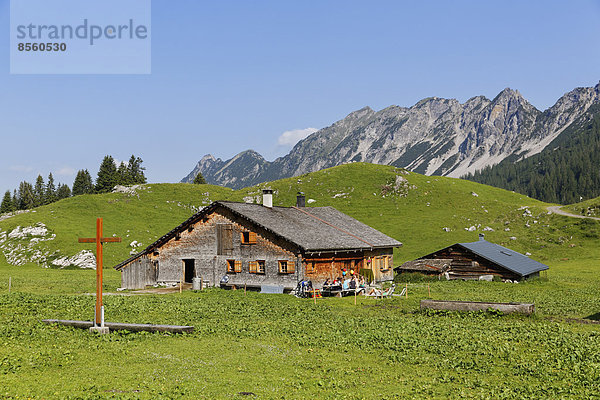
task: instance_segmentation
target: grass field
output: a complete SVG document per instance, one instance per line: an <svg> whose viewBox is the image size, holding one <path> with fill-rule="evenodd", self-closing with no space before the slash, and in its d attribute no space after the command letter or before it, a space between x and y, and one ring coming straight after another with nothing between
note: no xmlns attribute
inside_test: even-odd
<svg viewBox="0 0 600 400"><path fill-rule="evenodd" d="M45 268L31 263L19 267L0 262L0 398L99 398L291 398L371 399L418 398L595 398L600 391L600 324L600 278L600 222L548 215L545 204L511 192L454 179L406 174L392 167L353 164L269 184L276 190L275 204L292 205L298 190L315 200L311 205L332 205L405 243L396 255L396 264L456 242L471 241L487 226L486 238L525 253L551 266L544 278L522 283L438 281L410 283L407 298L378 300L359 298L323 299L316 303L286 295L264 295L215 289L171 295L109 295L105 297L107 320L118 322L182 324L196 326L194 334L113 333L107 336L93 336L85 331L41 324L41 318L92 319L95 271ZM135 196L112 194L71 198L0 222L0 231L8 232L16 227L45 223L57 239L39 244L68 256L82 249L76 237L93 235L95 216L105 217L105 235L121 235L127 242L107 246L108 266L128 257L130 240L142 241L145 246L189 216L194 208L218 199L238 200L259 194L260 186L237 191L210 186L153 184ZM429 297L427 283L434 299L536 302L536 315L529 317L488 313L421 313L418 301ZM105 290L114 292L121 282L117 271L105 269ZM398 175L407 180L406 185L393 189Z"/></svg>
<svg viewBox="0 0 600 400"><path fill-rule="evenodd" d="M92 290L92 271L64 271L28 266L17 270L10 266L0 266L0 282L13 275L14 287L9 295L4 285L0 295L0 398L246 398L241 392L253 392L260 398L459 398L527 398L594 397L600 388L600 333L597 325L566 320L599 312L600 304L595 298L600 284L581 271L582 264L566 263L562 272L550 271L548 281L508 284L493 282L430 282L431 298L536 301L539 312L532 317L478 313L465 314L425 313L418 311L418 300L428 297L425 284L410 284L408 298L381 300L344 298L313 301L285 295L263 295L253 292L212 290L171 295L105 296L108 321L147 323L192 324L197 328L194 334L178 335L139 333L116 333L101 337L77 329L42 325L41 318L91 319L94 297L77 293Z"/></svg>

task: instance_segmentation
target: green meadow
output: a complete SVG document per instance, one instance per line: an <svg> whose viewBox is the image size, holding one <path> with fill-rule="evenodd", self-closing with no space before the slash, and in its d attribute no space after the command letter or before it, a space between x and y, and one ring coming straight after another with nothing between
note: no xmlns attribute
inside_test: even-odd
<svg viewBox="0 0 600 400"><path fill-rule="evenodd" d="M546 204L515 193L457 179L423 176L387 166L352 164L236 191L208 185L148 184L134 196L120 193L74 197L0 222L0 232L43 222L57 238L36 245L52 253L69 256L91 246L77 243L77 237L94 235L95 217L103 216L105 235L123 236L124 243L106 245L104 290L113 294L105 296L107 321L195 325L195 333L179 335L117 332L104 336L90 335L87 331L41 324L41 318L92 319L95 270L43 268L34 262L15 267L0 258L0 398L147 399L165 398L318 398L345 399L454 398L594 398L600 393L600 277L600 222L547 214ZM515 284L496 282L425 281L408 283L408 297L380 300L355 298L307 300L285 295L265 295L216 289L161 295L136 295L116 291L120 284L119 274L110 267L130 256L130 241L137 240L145 246L190 216L196 208L217 200L241 200L259 196L261 187L275 188L275 205L293 205L297 191L305 192L310 206L331 205L401 241L404 245L395 254L395 265L457 242L474 241L482 231L490 241L506 245L550 266L541 278ZM535 316L500 315L496 313L436 313L419 311L420 299L432 299L535 302ZM15 239L11 245L25 245L29 238Z"/></svg>

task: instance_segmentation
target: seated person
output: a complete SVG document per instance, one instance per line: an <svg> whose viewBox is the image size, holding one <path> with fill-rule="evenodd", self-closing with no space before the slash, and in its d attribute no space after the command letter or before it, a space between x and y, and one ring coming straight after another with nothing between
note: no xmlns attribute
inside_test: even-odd
<svg viewBox="0 0 600 400"><path fill-rule="evenodd" d="M351 279L349 283L349 288L352 289L356 289L357 285L357 283L356 279Z"/></svg>
<svg viewBox="0 0 600 400"><path fill-rule="evenodd" d="M359 280L359 287L363 288L367 286L366 285L365 280L363 276L361 276Z"/></svg>
<svg viewBox="0 0 600 400"><path fill-rule="evenodd" d="M327 278L325 282L324 281L323 286L330 286L333 284L331 283L329 278Z"/></svg>
<svg viewBox="0 0 600 400"><path fill-rule="evenodd" d="M342 285L342 289L344 290L348 290L349 286L349 281L351 280L347 279L349 280L345 280Z"/></svg>

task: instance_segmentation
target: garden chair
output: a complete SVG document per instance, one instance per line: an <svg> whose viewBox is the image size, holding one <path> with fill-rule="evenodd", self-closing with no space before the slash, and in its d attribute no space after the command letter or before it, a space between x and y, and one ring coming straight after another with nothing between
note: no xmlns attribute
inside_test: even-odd
<svg viewBox="0 0 600 400"><path fill-rule="evenodd" d="M373 289L368 293L365 292L365 296L368 297L372 297L377 298L381 297L383 292L380 290L376 288Z"/></svg>
<svg viewBox="0 0 600 400"><path fill-rule="evenodd" d="M393 284L393 285L381 294L381 298L388 298L392 296L395 290L395 284Z"/></svg>
<svg viewBox="0 0 600 400"><path fill-rule="evenodd" d="M377 289L373 289L373 293L365 294L365 296L370 297L379 298L383 299L384 298L391 297L395 289L395 285L392 285L391 287L384 291Z"/></svg>

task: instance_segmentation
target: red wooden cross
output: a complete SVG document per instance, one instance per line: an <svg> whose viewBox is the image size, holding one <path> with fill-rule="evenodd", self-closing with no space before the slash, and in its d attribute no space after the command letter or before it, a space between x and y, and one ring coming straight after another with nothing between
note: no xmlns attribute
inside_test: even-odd
<svg viewBox="0 0 600 400"><path fill-rule="evenodd" d="M78 243L96 243L96 302L94 326L104 326L104 314L102 296L103 259L103 243L114 242L121 242L121 237L112 237L102 238L103 222L102 218L97 218L96 229L96 238L79 238Z"/></svg>

